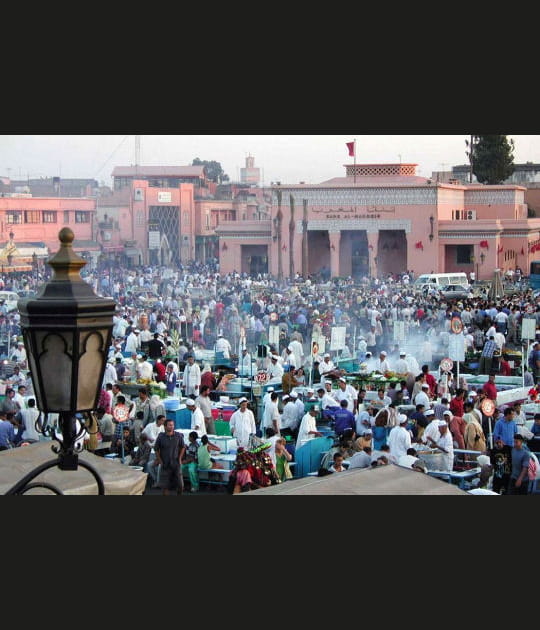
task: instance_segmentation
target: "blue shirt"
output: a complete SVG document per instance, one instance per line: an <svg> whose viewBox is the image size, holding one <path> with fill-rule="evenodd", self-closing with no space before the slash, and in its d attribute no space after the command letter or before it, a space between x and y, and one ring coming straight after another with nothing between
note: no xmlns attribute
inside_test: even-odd
<svg viewBox="0 0 540 630"><path fill-rule="evenodd" d="M529 463L530 456L529 451L524 448L518 449L514 447L512 450L512 458L511 456L512 466L511 479L517 479L519 476L523 467L528 467ZM528 477L526 472L523 481L528 484Z"/></svg>
<svg viewBox="0 0 540 630"><path fill-rule="evenodd" d="M334 413L335 427L335 431L337 435L341 434L347 429L352 429L353 433L356 429L356 422L354 414L346 408L338 408Z"/></svg>
<svg viewBox="0 0 540 630"><path fill-rule="evenodd" d="M14 441L15 437L14 425L8 421L0 421L0 446L8 447L12 446L8 443Z"/></svg>
<svg viewBox="0 0 540 630"><path fill-rule="evenodd" d="M514 434L518 433L518 429L516 424L514 420L508 421L500 419L496 421L495 426L493 432L493 441L500 437L505 445L513 447L514 441Z"/></svg>

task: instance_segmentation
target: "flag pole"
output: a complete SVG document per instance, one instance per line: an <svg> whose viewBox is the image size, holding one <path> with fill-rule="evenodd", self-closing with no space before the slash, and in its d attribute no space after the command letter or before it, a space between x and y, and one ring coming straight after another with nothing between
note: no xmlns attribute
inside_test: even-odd
<svg viewBox="0 0 540 630"><path fill-rule="evenodd" d="M354 183L356 183L356 137L354 140L353 150L354 148L354 168L353 172L354 176Z"/></svg>

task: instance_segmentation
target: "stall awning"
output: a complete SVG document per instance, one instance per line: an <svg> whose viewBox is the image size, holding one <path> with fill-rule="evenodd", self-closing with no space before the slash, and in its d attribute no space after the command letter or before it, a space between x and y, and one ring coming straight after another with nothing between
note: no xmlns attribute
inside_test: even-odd
<svg viewBox="0 0 540 630"><path fill-rule="evenodd" d="M125 249L124 246L103 246L103 252L106 253L124 253Z"/></svg>
<svg viewBox="0 0 540 630"><path fill-rule="evenodd" d="M93 240L75 240L73 243L73 250L78 252L83 251L101 251L101 245Z"/></svg>

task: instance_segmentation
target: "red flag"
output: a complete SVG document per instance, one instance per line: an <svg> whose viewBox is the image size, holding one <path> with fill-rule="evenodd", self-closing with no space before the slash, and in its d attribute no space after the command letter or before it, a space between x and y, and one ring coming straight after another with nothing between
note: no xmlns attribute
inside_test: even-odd
<svg viewBox="0 0 540 630"><path fill-rule="evenodd" d="M346 145L348 149L349 153L349 156L355 156L355 142L347 142Z"/></svg>
<svg viewBox="0 0 540 630"><path fill-rule="evenodd" d="M521 255L524 255L524 251L523 246L521 250Z"/></svg>
<svg viewBox="0 0 540 630"><path fill-rule="evenodd" d="M487 240L483 240L478 244L483 248L489 248L488 242Z"/></svg>
<svg viewBox="0 0 540 630"><path fill-rule="evenodd" d="M503 251L503 247L501 244L499 248L498 246L497 253L501 253Z"/></svg>
<svg viewBox="0 0 540 630"><path fill-rule="evenodd" d="M423 251L423 245L422 241L419 241L415 243L415 247L418 249L422 249Z"/></svg>

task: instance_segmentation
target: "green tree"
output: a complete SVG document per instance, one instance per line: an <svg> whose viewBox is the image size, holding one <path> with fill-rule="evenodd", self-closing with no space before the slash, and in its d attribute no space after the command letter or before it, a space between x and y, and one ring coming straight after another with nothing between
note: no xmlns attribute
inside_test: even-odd
<svg viewBox="0 0 540 630"><path fill-rule="evenodd" d="M229 181L229 176L225 174L222 167L220 163L216 161L200 160L198 157L193 160L192 165L195 166L201 165L204 166L206 176L209 180L220 184L226 181Z"/></svg>
<svg viewBox="0 0 540 630"><path fill-rule="evenodd" d="M472 170L479 183L483 183L491 185L500 184L513 174L515 169L513 152L514 150L514 141L509 139L504 135L472 135L472 147L470 142L466 141L469 151L467 154L472 163Z"/></svg>

